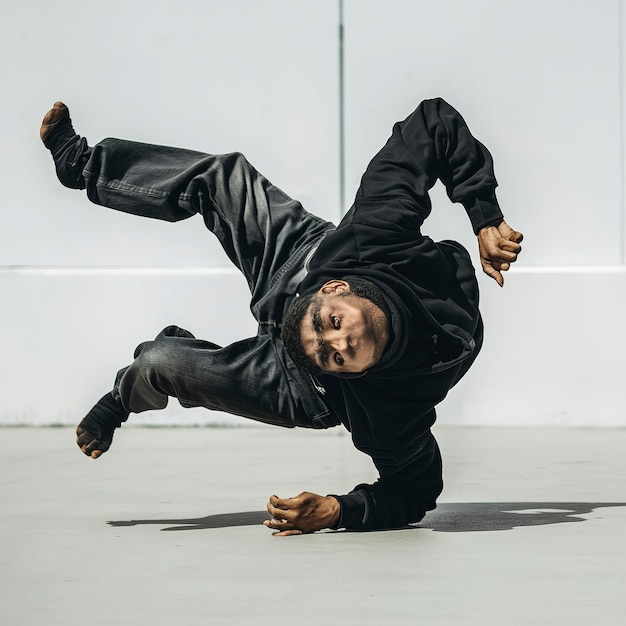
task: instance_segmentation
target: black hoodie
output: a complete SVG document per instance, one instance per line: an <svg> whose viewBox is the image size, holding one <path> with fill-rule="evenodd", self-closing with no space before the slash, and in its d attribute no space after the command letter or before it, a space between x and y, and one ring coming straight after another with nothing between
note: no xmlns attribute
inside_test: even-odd
<svg viewBox="0 0 626 626"><path fill-rule="evenodd" d="M421 233L421 225L432 209L428 192L439 177L452 201L463 203L476 234L485 226L498 224L503 218L495 196L496 181L490 153L470 133L460 114L440 98L422 102L407 119L394 125L392 137L370 163L363 177L354 204L335 230L326 236L310 261L309 273L301 286L301 293L312 292L329 279L357 276L368 280L382 290L390 315L392 335L382 359L360 379L325 375L316 377L330 407L352 435L355 447L371 456L381 476L374 485L358 485L349 495L337 496L343 512L338 527L365 529L398 527L421 520L426 511L436 507L436 499L443 488L441 458L430 428L435 420L435 408L475 357L482 337L476 276L468 253L458 242L436 242Z"/></svg>

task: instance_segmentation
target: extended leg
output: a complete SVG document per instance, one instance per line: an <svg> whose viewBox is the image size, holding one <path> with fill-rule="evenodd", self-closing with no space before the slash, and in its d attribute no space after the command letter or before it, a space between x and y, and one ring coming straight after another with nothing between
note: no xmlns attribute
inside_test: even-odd
<svg viewBox="0 0 626 626"><path fill-rule="evenodd" d="M339 420L329 414L329 410L312 389L308 376L289 363L285 356L276 352L284 349L281 343L272 340L268 333L223 347L195 338L188 332L173 325L163 330L153 341L145 342L136 349L134 363L119 371L113 392L103 397L79 425L78 444L85 454L96 458L110 447L114 431L129 414L164 408L170 397L176 397L183 407L203 407L227 412L277 426L294 427L325 428L339 424Z"/></svg>
<svg viewBox="0 0 626 626"><path fill-rule="evenodd" d="M165 328L153 341L142 343L136 350L134 363L118 373L116 388L123 405L133 412L164 408L169 397L176 397L183 407L205 407L276 425L290 427L298 426L320 428L338 424L336 420L328 418L328 409L309 388L311 384L301 384L309 377L294 366L286 365L284 356L276 352L284 349L281 343L273 341L268 333L237 342L225 347L194 338L191 334L175 326Z"/></svg>

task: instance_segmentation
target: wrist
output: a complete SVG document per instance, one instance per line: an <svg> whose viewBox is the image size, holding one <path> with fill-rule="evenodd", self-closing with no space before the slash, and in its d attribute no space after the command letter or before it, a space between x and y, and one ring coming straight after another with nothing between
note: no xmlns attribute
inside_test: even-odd
<svg viewBox="0 0 626 626"><path fill-rule="evenodd" d="M327 528L337 528L341 517L341 505L339 501L336 497L330 495L325 497L329 508Z"/></svg>
<svg viewBox="0 0 626 626"><path fill-rule="evenodd" d="M499 222L490 224L487 224L481 227L477 234L479 234L483 232L488 230L493 229L497 230L499 225L505 220L500 220Z"/></svg>

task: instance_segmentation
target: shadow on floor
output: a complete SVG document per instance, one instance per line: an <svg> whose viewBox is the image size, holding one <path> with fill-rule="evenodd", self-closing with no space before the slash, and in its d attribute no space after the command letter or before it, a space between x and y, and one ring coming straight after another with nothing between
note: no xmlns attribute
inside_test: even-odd
<svg viewBox="0 0 626 626"><path fill-rule="evenodd" d="M421 522L408 528L424 528L439 532L466 532L510 530L517 527L536 526L570 522L583 522L587 519L579 516L596 511L597 518L601 519L603 512L596 510L611 507L626 507L626 503L540 502L497 502L495 503L441 503L435 511L429 512ZM210 515L202 518L113 521L106 522L111 526L120 527L150 524L164 526L163 531L196 530L255 525L259 525L270 516L266 511L253 511Z"/></svg>
<svg viewBox="0 0 626 626"><path fill-rule="evenodd" d="M625 507L626 503L540 502L498 502L496 503L441 503L435 511L429 512L426 516L416 527L432 529L437 532L465 532L510 530L519 527L548 525L552 524L588 521L580 516L596 511L596 518L602 518L602 511L596 510L608 507Z"/></svg>

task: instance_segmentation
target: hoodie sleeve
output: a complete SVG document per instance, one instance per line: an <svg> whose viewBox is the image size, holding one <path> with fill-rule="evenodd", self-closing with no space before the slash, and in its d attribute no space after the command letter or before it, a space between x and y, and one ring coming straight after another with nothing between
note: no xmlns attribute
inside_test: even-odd
<svg viewBox="0 0 626 626"><path fill-rule="evenodd" d="M495 194L497 183L494 173L492 157L486 147L473 137L461 115L442 98L423 101L412 114L403 121L395 124L390 138L380 152L372 159L363 177L355 201L355 210L349 219L353 219L361 206L366 207L365 212L375 211L377 206L384 209L389 219L395 221L394 213L406 213L407 209L413 212L412 220L403 215L404 224L418 230L431 211L431 203L428 192L438 179L442 181L451 200L464 206L476 235L481 228L499 223L503 218Z"/></svg>
<svg viewBox="0 0 626 626"><path fill-rule="evenodd" d="M435 438L429 431L424 437L423 445L413 463L396 473L387 475L384 469L380 467L380 478L373 484L359 484L346 495L334 496L341 504L341 516L336 528L345 528L351 530L368 530L398 528L421 520L427 511L436 508L436 500L443 488L441 455Z"/></svg>
<svg viewBox="0 0 626 626"><path fill-rule="evenodd" d="M436 502L443 489L441 453L431 429L436 420L436 407L445 397L449 388L467 366L465 364L427 375L408 378L376 379L362 378L340 383L352 391L344 391L346 414L341 418L348 424L354 446L371 458L379 474L378 480L372 484L359 484L346 494L335 496L341 505L341 517L336 528L355 530L367 530L396 528L420 521L428 510L436 509Z"/></svg>

